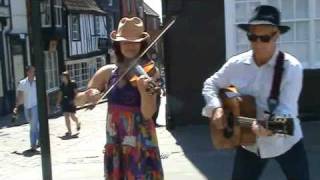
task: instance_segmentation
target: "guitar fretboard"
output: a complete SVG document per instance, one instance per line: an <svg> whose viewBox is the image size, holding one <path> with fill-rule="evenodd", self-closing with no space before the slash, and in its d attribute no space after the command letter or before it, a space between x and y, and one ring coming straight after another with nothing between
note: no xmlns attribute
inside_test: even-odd
<svg viewBox="0 0 320 180"><path fill-rule="evenodd" d="M237 121L239 122L240 126L249 127L253 124L251 123L256 120L255 118L251 118L242 116L238 116L240 117L237 117Z"/></svg>

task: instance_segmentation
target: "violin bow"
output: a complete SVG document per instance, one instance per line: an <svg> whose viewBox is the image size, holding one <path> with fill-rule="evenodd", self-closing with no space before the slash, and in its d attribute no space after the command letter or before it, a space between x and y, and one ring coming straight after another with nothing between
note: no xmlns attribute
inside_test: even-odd
<svg viewBox="0 0 320 180"><path fill-rule="evenodd" d="M133 60L132 61L128 67L117 80L117 81L112 84L104 94L100 97L96 103L97 104L101 102L104 98L104 97L108 95L111 90L129 73L139 62L141 59L148 51L166 32L175 22L176 21L176 17L172 17L172 19L163 29L158 35L145 49L138 57ZM90 106L89 104L88 106Z"/></svg>

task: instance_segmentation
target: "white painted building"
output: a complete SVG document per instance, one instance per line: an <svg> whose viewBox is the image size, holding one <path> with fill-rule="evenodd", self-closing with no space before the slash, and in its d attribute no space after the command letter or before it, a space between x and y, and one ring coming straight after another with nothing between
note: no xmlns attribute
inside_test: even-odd
<svg viewBox="0 0 320 180"><path fill-rule="evenodd" d="M19 82L23 77L24 79L24 69L25 65L30 64L31 64L30 57L30 43L28 34L27 15L27 5L25 0L10 0L11 6L11 28L10 33L11 37L11 41L10 43L12 47L10 61L13 63L14 75L15 88Z"/></svg>
<svg viewBox="0 0 320 180"><path fill-rule="evenodd" d="M290 31L280 37L279 45L281 50L286 51L297 57L301 62L305 69L320 69L320 0L225 0L225 9L226 43L226 50L228 58L236 54L249 49L249 43L244 32L235 26L240 23L247 23L252 14L251 14L256 6L263 4L271 5L276 7L280 10L283 24L291 27Z"/></svg>
<svg viewBox="0 0 320 180"><path fill-rule="evenodd" d="M0 29L1 34L0 43L1 43L0 58L0 114L7 113L12 111L12 107L15 103L15 91L17 86L19 82L24 76L24 69L25 65L30 64L29 41L27 21L27 7L26 0L0 0L0 20L1 18Z"/></svg>
<svg viewBox="0 0 320 180"><path fill-rule="evenodd" d="M6 94L7 96L7 90L8 90L7 86L8 84L6 80L7 75L8 77L8 72L6 71L8 55L8 47L7 43L8 39L7 33L10 29L10 17L9 4L9 0L0 0L0 115L6 112L8 109L7 107L8 101L5 97Z"/></svg>

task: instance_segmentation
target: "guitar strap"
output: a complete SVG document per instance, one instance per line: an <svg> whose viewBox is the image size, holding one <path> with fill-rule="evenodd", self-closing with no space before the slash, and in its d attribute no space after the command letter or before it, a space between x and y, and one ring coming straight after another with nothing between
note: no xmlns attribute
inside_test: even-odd
<svg viewBox="0 0 320 180"><path fill-rule="evenodd" d="M279 53L276 60L276 64L274 68L274 72L272 86L270 94L268 100L268 105L271 116L273 113L273 112L279 103L280 86L282 78L283 71L284 69L283 64L284 66L284 53L280 51L279 52Z"/></svg>

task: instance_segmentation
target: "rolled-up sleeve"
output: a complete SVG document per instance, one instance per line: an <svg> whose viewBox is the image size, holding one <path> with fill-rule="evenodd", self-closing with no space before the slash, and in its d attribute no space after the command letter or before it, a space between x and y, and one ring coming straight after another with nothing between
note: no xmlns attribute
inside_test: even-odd
<svg viewBox="0 0 320 180"><path fill-rule="evenodd" d="M222 88L227 87L229 84L229 78L230 66L230 62L227 62L222 68L213 75L207 79L205 81L203 85L202 94L205 100L206 105L203 107L202 111L202 115L206 117L211 117L213 109L217 108L222 106L218 96L219 92L219 89Z"/></svg>

